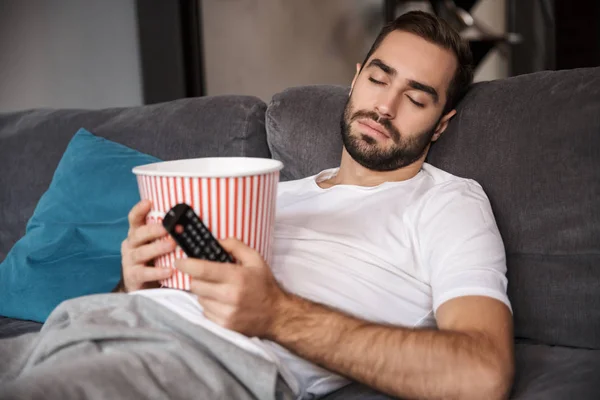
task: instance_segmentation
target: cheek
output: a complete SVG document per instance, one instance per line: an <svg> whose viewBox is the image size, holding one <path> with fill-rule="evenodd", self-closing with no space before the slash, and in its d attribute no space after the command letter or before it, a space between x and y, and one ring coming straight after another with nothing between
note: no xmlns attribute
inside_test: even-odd
<svg viewBox="0 0 600 400"><path fill-rule="evenodd" d="M432 128L432 127L437 121L435 118L436 112L431 111L417 110L409 104L403 104L400 108L398 112L395 124L400 131L407 134L414 134L423 132Z"/></svg>
<svg viewBox="0 0 600 400"><path fill-rule="evenodd" d="M351 101L353 105L354 110L374 110L377 99L378 93L377 89L374 85L367 83L363 81L358 81L355 85L352 91L351 97Z"/></svg>

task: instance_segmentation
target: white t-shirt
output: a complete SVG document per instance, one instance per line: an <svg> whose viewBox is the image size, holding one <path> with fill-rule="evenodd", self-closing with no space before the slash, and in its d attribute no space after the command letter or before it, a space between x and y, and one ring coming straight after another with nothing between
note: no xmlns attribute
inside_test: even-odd
<svg viewBox="0 0 600 400"><path fill-rule="evenodd" d="M488 199L480 185L472 180L457 177L425 163L417 175L406 181L384 183L374 187L339 185L323 189L316 183L336 175L338 169L329 169L311 177L279 184L274 234L272 270L278 282L288 291L304 298L327 305L368 321L408 327L436 327L435 312L440 305L450 299L467 295L489 296L503 302L511 309L506 292L507 285L504 247ZM295 355L276 343L245 336L222 328L203 317L201 308L192 295L182 291L158 289L136 292L151 297L194 322L208 327L221 336L277 363L283 377L300 398L323 395L344 385L349 381Z"/></svg>

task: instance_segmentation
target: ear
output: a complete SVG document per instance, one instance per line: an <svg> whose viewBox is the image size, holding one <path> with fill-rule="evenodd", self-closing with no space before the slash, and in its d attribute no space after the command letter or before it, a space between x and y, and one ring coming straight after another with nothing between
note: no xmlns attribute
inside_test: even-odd
<svg viewBox="0 0 600 400"><path fill-rule="evenodd" d="M456 111L457 110L453 109L443 116L438 123L431 140L432 142L437 141L446 129L448 125L449 122L454 115L456 115Z"/></svg>
<svg viewBox="0 0 600 400"><path fill-rule="evenodd" d="M356 72L354 77L352 81L350 92L349 94L351 94L354 87L356 81L358 77L360 72L361 65L362 64L358 63L356 65Z"/></svg>

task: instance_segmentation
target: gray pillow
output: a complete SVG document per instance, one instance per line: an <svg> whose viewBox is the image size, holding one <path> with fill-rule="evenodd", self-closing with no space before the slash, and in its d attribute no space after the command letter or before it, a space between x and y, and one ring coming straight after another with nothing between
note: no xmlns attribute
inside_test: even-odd
<svg viewBox="0 0 600 400"><path fill-rule="evenodd" d="M57 165L69 141L79 128L83 127L95 134L164 160L210 156L237 156L270 157L264 125L264 113L267 105L258 98L245 96L220 96L188 99L146 106L97 110L50 110L42 109L0 114L0 198L0 262L4 259L10 248L24 233L26 222L31 215L42 193L47 189Z"/></svg>
<svg viewBox="0 0 600 400"><path fill-rule="evenodd" d="M272 157L283 162L284 166L280 176L282 181L301 178L315 174L327 168L339 166L343 145L340 133L340 122L345 104L348 98L349 88L340 86L320 85L290 88L273 96L272 100L266 112L266 130L270 149Z"/></svg>

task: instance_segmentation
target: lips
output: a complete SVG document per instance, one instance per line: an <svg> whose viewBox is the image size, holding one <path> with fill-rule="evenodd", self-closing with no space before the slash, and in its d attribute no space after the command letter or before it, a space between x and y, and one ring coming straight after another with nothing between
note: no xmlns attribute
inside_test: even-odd
<svg viewBox="0 0 600 400"><path fill-rule="evenodd" d="M390 138L385 129L382 125L376 122L371 119L359 119L357 122L362 125L367 127L375 131L381 135L387 138Z"/></svg>

